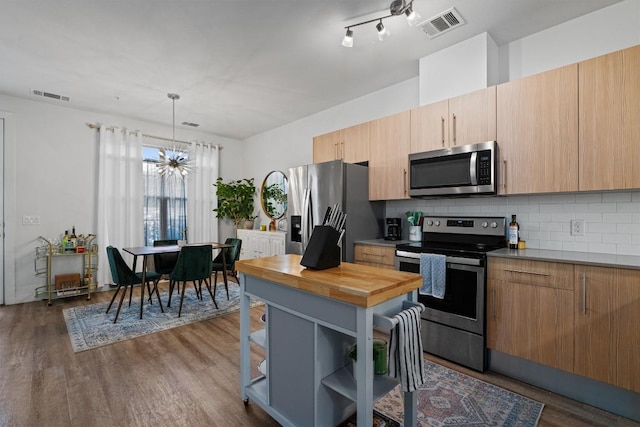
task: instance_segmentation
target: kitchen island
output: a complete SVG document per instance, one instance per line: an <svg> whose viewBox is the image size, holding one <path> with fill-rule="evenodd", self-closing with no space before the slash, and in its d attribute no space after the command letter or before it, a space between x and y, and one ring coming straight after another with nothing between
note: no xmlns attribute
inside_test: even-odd
<svg viewBox="0 0 640 427"><path fill-rule="evenodd" d="M357 411L357 425L370 426L373 420L373 402L397 385L397 381L385 375L374 375L372 342L374 325L387 330L392 327L391 317L417 302L417 290L422 284L421 275L347 263L327 270L311 270L300 265L301 255L285 255L236 262L236 268L240 274L241 396L246 403L250 398L284 426L335 426ZM264 301L266 318L265 328L251 333L249 319L250 302L251 298ZM250 352L251 342L265 349L264 375L251 379ZM414 393L405 393L405 426L416 425L416 398ZM357 343L357 360L367 362L351 365L348 353Z"/></svg>

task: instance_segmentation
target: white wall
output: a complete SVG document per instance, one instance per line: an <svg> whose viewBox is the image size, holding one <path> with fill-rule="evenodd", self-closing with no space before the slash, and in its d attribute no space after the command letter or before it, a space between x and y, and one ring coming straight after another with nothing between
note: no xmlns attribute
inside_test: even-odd
<svg viewBox="0 0 640 427"><path fill-rule="evenodd" d="M266 175L273 170L281 170L288 176L288 168L313 163L312 138L318 135L403 111L418 106L418 79L414 78L310 116L245 140L244 164L249 178L254 177L258 187ZM260 222L268 225L268 219L260 209L260 220L256 220L256 228Z"/></svg>
<svg viewBox="0 0 640 427"><path fill-rule="evenodd" d="M640 44L640 0L627 0L583 16L500 47L499 52L501 66L500 81L504 82L556 68Z"/></svg>
<svg viewBox="0 0 640 427"><path fill-rule="evenodd" d="M498 48L494 41L488 33L483 33L423 58L419 59L420 105L425 105L492 86L497 83L499 65L498 56Z"/></svg>
<svg viewBox="0 0 640 427"><path fill-rule="evenodd" d="M87 127L86 123L99 123L140 130L146 134L171 137L172 133L171 127L134 120L129 118L90 112L44 102L39 102L0 95L0 111L8 112L12 135L4 144L15 160L12 171L5 178L5 190L14 192L15 201L8 206L6 231L8 235L6 251L15 255L15 281L8 281L5 287L7 303L33 300L35 288L44 282L34 276L34 255L39 235L49 238L57 237L75 224L77 233L85 234L95 232L96 224L95 202L96 198L97 132ZM218 143L224 146L221 156L221 172L223 177L242 176L242 144L238 141L188 129L176 131L176 138L183 140L197 140ZM22 219L24 215L40 217L40 225L22 225Z"/></svg>

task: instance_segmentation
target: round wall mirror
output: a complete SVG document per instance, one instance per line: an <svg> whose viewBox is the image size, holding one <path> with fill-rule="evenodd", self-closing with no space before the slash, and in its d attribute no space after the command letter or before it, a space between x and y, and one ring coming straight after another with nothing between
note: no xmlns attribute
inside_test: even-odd
<svg viewBox="0 0 640 427"><path fill-rule="evenodd" d="M285 214L287 205L287 179L283 172L279 171L271 171L265 178L263 182L260 195L262 208L266 215L273 220L279 219Z"/></svg>

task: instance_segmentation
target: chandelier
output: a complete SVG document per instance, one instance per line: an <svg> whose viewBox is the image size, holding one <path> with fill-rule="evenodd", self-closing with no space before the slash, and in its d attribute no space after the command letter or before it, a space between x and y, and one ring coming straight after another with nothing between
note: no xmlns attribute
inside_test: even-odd
<svg viewBox="0 0 640 427"><path fill-rule="evenodd" d="M370 23L377 22L376 27L378 34L379 41L383 41L390 36L390 31L385 27L382 21L393 16L406 15L408 26L414 26L420 20L421 16L413 10L412 6L413 0L408 1L402 0L394 0L390 5L390 14L385 16L366 21L361 22L344 27L347 30L342 42L342 46L347 47L353 47L353 32L352 28L358 26Z"/></svg>
<svg viewBox="0 0 640 427"><path fill-rule="evenodd" d="M162 148L159 152L159 160L157 164L160 175L166 177L176 179L184 179L192 169L189 158L187 149L182 146L177 146L175 138L175 101L181 97L177 94L173 93L168 93L167 96L172 100L173 108L173 138L172 136L173 146L170 148Z"/></svg>

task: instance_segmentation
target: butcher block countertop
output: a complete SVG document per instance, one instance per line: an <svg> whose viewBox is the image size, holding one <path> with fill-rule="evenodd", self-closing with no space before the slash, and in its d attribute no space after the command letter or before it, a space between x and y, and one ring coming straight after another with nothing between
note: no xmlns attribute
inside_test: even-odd
<svg viewBox="0 0 640 427"><path fill-rule="evenodd" d="M417 289L422 286L422 276L418 274L385 269L363 265L342 262L338 267L322 270L313 270L300 265L301 255L288 254L284 255L236 261L235 265L238 272L302 290L318 295L363 307L370 307Z"/></svg>

